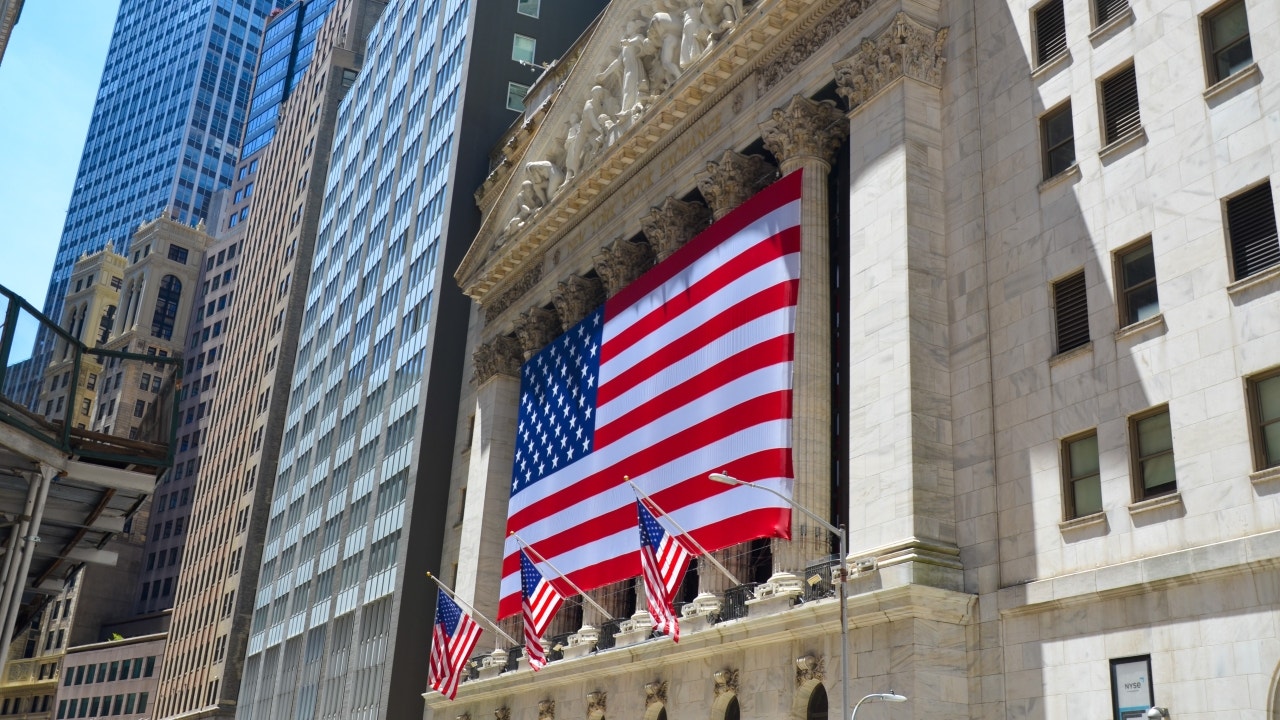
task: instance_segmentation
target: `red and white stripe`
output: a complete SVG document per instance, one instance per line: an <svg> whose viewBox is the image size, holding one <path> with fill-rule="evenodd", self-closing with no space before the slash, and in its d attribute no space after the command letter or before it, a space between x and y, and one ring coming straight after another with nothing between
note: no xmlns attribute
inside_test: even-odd
<svg viewBox="0 0 1280 720"><path fill-rule="evenodd" d="M591 589L640 574L633 493L622 480L627 475L710 551L758 537L790 537L790 510L780 498L748 488L723 486L706 480L707 473L724 470L747 482L759 482L789 496L793 477L791 457L792 367L800 259L800 175L796 172L770 186L605 303L594 453L521 490L510 499L508 526L582 588ZM499 617L511 616L521 608L519 544L509 536L505 548Z"/></svg>

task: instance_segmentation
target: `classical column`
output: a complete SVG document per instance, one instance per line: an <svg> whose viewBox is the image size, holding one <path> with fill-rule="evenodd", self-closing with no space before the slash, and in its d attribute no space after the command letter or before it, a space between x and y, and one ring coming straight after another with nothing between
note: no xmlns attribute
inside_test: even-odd
<svg viewBox="0 0 1280 720"><path fill-rule="evenodd" d="M507 336L498 336L478 346L473 354L476 390L470 450L458 556L458 575L455 588L463 598L489 617L495 617L500 590L501 570L506 532L506 517L515 447L520 385L519 374L523 356L517 339Z"/></svg>
<svg viewBox="0 0 1280 720"><path fill-rule="evenodd" d="M848 347L850 468L849 509L851 555L878 558L876 574L854 580L855 592L863 582L883 588L910 583L957 589L963 586L957 542L954 453L952 444L951 331L946 279L948 274L942 127L943 105L941 85L947 29L937 29L903 12L865 39L851 56L835 64L837 93L849 103L850 275L841 290L849 297L848 327L862 329Z"/></svg>
<svg viewBox="0 0 1280 720"><path fill-rule="evenodd" d="M653 265L653 253L651 248L646 242L636 242L620 239L602 249L593 258L596 270L604 285L608 296L612 296L637 278Z"/></svg>
<svg viewBox="0 0 1280 720"><path fill-rule="evenodd" d="M523 353L523 357L526 361L549 344L562 333L559 320L555 312L541 307L534 307L522 313L515 321L515 334Z"/></svg>
<svg viewBox="0 0 1280 720"><path fill-rule="evenodd" d="M557 288L552 294L552 301L560 320L562 330L567 331L602 304L605 298L604 288L599 278L588 278L572 274L565 280L559 282Z"/></svg>
<svg viewBox="0 0 1280 720"><path fill-rule="evenodd" d="M793 461L796 477L793 500L820 516L831 519L832 419L832 382L829 249L830 218L827 180L835 153L848 131L844 116L832 100L818 102L796 94L784 107L773 110L770 120L760 126L765 147L779 159L783 175L802 170L801 219L801 265L793 369ZM829 554L831 546L830 532L799 512L792 515L792 540L773 542L773 569L801 573L807 564Z"/></svg>
<svg viewBox="0 0 1280 720"><path fill-rule="evenodd" d="M654 249L658 262L664 260L676 251L710 224L711 213L708 207L701 203L683 201L669 196L660 206L651 208L648 216L642 219L642 229L647 240Z"/></svg>
<svg viewBox="0 0 1280 720"><path fill-rule="evenodd" d="M745 155L728 149L718 160L708 162L705 170L695 176L699 190L711 208L714 219L718 220L740 205L757 192L770 184L778 177L776 168L763 157L756 155Z"/></svg>

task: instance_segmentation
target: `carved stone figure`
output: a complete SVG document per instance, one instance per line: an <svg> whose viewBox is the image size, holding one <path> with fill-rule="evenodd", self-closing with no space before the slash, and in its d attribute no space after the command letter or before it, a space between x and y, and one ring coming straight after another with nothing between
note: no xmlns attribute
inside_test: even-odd
<svg viewBox="0 0 1280 720"><path fill-rule="evenodd" d="M503 241L512 234L525 226L529 217L541 206L536 203L534 183L528 179L521 183L521 188L517 195L516 200L515 210L511 219L503 230Z"/></svg>
<svg viewBox="0 0 1280 720"><path fill-rule="evenodd" d="M683 21L679 17L680 5L664 0L656 0L654 13L649 23L647 35L653 46L657 48L658 60L654 70L660 68L663 75L661 86L665 87L681 75L679 61Z"/></svg>
<svg viewBox="0 0 1280 720"><path fill-rule="evenodd" d="M581 167L583 150L582 123L578 115L575 113L570 115L564 144L565 156L565 163L563 185L568 183L576 177Z"/></svg>
<svg viewBox="0 0 1280 720"><path fill-rule="evenodd" d="M702 13L701 18L707 37L706 43L708 46L740 21L743 13L742 0L702 0Z"/></svg>
<svg viewBox="0 0 1280 720"><path fill-rule="evenodd" d="M619 55L597 77L597 82L603 85L616 75L620 77L619 87L620 115L631 115L637 112L649 94L649 80L641 58L647 54L652 54L653 45L645 35L643 21L633 20L628 23L625 36L619 40L620 50Z"/></svg>
<svg viewBox="0 0 1280 720"><path fill-rule="evenodd" d="M679 66L682 70L686 69L701 57L706 48L707 34L702 19L702 9L696 2L695 5L685 8L682 14L681 41L679 59Z"/></svg>
<svg viewBox="0 0 1280 720"><path fill-rule="evenodd" d="M565 173L554 163L549 160L530 161L525 165L527 181L532 184L531 193L533 203L532 207L536 210L544 206L561 186L565 178Z"/></svg>

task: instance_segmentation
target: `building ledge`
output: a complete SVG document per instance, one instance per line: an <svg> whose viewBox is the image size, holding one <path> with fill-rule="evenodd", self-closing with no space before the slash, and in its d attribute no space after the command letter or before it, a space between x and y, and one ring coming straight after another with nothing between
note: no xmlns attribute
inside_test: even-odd
<svg viewBox="0 0 1280 720"><path fill-rule="evenodd" d="M1055 73L1070 64L1071 60L1071 55L1069 50L1064 50L1056 56L1048 60L1032 70L1031 74L1032 78L1039 80Z"/></svg>
<svg viewBox="0 0 1280 720"><path fill-rule="evenodd" d="M1100 159L1104 164L1108 164L1136 148L1146 144L1147 138L1144 128L1140 126L1129 132L1100 149L1098 154Z"/></svg>
<svg viewBox="0 0 1280 720"><path fill-rule="evenodd" d="M1063 521L1059 523L1059 529L1061 533L1066 534L1091 528L1101 527L1106 528L1108 524L1107 520L1107 516L1105 512L1098 512L1084 516Z"/></svg>
<svg viewBox="0 0 1280 720"><path fill-rule="evenodd" d="M1101 24L1090 33L1089 38L1092 45L1096 46L1108 38L1118 30L1131 24L1134 18L1134 14L1131 6L1126 4L1125 8L1118 14L1114 17Z"/></svg>
<svg viewBox="0 0 1280 720"><path fill-rule="evenodd" d="M1091 354L1093 350L1093 342L1091 341L1072 349L1055 354L1049 358L1050 366L1054 366L1068 362L1077 357Z"/></svg>
<svg viewBox="0 0 1280 720"><path fill-rule="evenodd" d="M1280 280L1280 263L1227 285L1227 293L1235 299L1254 290L1270 284L1274 281ZM1266 288L1267 292L1277 288Z"/></svg>
<svg viewBox="0 0 1280 720"><path fill-rule="evenodd" d="M1273 467L1251 473L1249 477L1252 484L1257 487L1277 482L1280 482L1280 466Z"/></svg>
<svg viewBox="0 0 1280 720"><path fill-rule="evenodd" d="M1097 602L1103 599L1136 595L1172 586L1240 573L1252 573L1258 570L1280 566L1280 529L1130 561L1005 588L998 592L998 606L1001 614L1005 616L1041 612L1050 609Z"/></svg>
<svg viewBox="0 0 1280 720"><path fill-rule="evenodd" d="M1215 105L1228 98L1244 86L1256 84L1261 79L1261 70L1255 62L1238 72L1212 85L1203 92L1204 100L1211 105Z"/></svg>
<svg viewBox="0 0 1280 720"><path fill-rule="evenodd" d="M1071 166L1039 183L1038 190L1042 193L1059 185L1078 180L1081 176L1081 171L1078 163L1073 163Z"/></svg>
<svg viewBox="0 0 1280 720"><path fill-rule="evenodd" d="M1114 336L1117 341L1125 340L1157 330L1163 335L1167 328L1162 312L1155 315L1120 328L1115 331Z"/></svg>
<svg viewBox="0 0 1280 720"><path fill-rule="evenodd" d="M1174 492L1142 500L1128 505L1128 510L1131 516L1137 516L1152 511L1174 507L1183 508L1183 500L1180 492Z"/></svg>

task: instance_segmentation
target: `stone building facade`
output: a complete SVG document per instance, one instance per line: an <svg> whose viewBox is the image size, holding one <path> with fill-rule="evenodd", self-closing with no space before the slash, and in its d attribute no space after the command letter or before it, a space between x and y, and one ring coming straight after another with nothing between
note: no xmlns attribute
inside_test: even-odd
<svg viewBox="0 0 1280 720"><path fill-rule="evenodd" d="M735 619L698 618L735 591L704 569L678 646L663 638L588 652L592 641L532 676L494 654L451 702L428 692L425 718L661 717L666 713L723 718L830 717L848 683L850 699L893 689L909 700L873 710L893 718L1007 718L1130 717L1154 704L1175 717L1273 718L1280 714L1280 523L1277 491L1280 335L1280 257L1273 197L1280 154L1273 127L1280 112L1279 14L1274 4L1247 0L950 3L900 0L758 0L754 3L614 2L583 46L531 91L524 122L510 131L477 198L486 219L455 277L474 303L468 339L471 384L461 398L441 574L465 600L490 616L496 609L522 361L625 285L779 175L804 170L802 262L794 384L795 501L848 528L849 663L842 666L837 601L759 603ZM769 560L765 594L796 595L783 572L819 567L830 540L797 515L793 542L724 553L726 559ZM1147 683L1139 700L1118 686L1136 666ZM555 633L597 619L567 608ZM627 587L601 592L624 610Z"/></svg>

